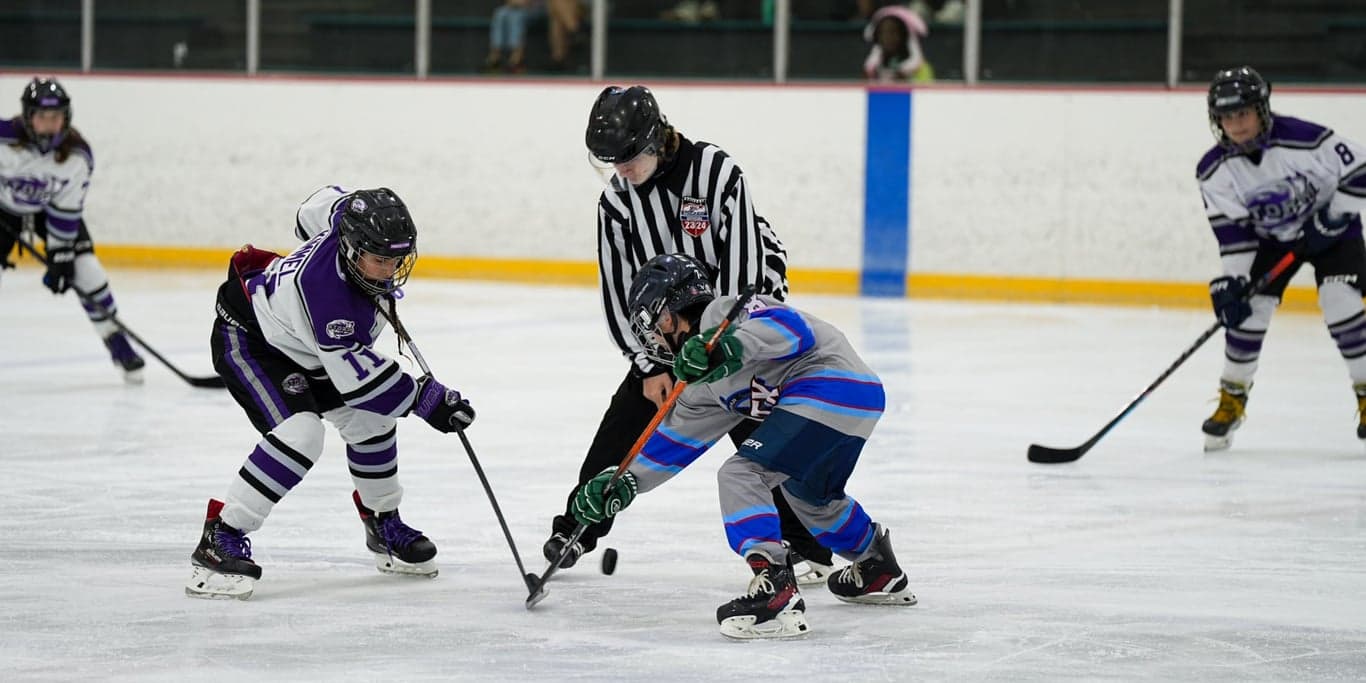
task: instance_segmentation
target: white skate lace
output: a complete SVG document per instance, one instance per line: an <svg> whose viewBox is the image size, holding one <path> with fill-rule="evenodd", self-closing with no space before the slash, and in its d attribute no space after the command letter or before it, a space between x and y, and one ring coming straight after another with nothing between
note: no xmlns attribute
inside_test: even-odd
<svg viewBox="0 0 1366 683"><path fill-rule="evenodd" d="M856 561L840 571L836 581L843 583L851 583L859 588L863 588L864 582L859 569L859 565Z"/></svg>
<svg viewBox="0 0 1366 683"><path fill-rule="evenodd" d="M747 597L753 598L761 591L765 593L772 594L776 593L775 588L768 575L767 570L754 576L751 580L748 587Z"/></svg>

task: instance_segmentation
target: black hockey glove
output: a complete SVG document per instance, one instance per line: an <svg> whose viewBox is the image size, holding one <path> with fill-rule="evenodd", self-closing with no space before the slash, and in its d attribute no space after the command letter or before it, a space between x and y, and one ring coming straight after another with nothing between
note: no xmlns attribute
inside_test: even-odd
<svg viewBox="0 0 1366 683"><path fill-rule="evenodd" d="M468 401L462 398L460 392L446 387L429 375L418 380L418 392L412 413L422 418L437 430L443 433L449 433L453 431L462 431L475 420L475 412Z"/></svg>
<svg viewBox="0 0 1366 683"><path fill-rule="evenodd" d="M73 247L69 245L54 244L50 241L47 246L47 269L42 279L43 284L55 294L62 294L71 288L74 278L74 263L75 255Z"/></svg>
<svg viewBox="0 0 1366 683"><path fill-rule="evenodd" d="M1345 214L1334 217L1329 215L1328 208L1324 207L1317 212L1303 224L1301 238L1296 247L1296 251L1300 256L1309 257L1319 254L1334 246L1352 224L1353 214Z"/></svg>
<svg viewBox="0 0 1366 683"><path fill-rule="evenodd" d="M1215 315L1226 328L1232 329L1236 328L1252 314L1251 303L1244 298L1250 281L1245 276L1222 276L1210 282L1209 289Z"/></svg>

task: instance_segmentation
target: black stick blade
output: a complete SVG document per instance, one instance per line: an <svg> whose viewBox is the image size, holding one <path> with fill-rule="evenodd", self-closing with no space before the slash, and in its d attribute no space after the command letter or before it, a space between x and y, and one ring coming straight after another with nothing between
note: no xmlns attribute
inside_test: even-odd
<svg viewBox="0 0 1366 683"><path fill-rule="evenodd" d="M525 576L530 593L525 602L525 606L527 610L531 609L548 595L548 592L541 583L539 577L532 573L527 573Z"/></svg>
<svg viewBox="0 0 1366 683"><path fill-rule="evenodd" d="M1028 449L1027 457L1030 462L1046 464L1057 464L1073 462L1082 457L1086 450L1082 448L1060 449L1051 448L1035 444L1031 444Z"/></svg>
<svg viewBox="0 0 1366 683"><path fill-rule="evenodd" d="M227 387L221 376L201 377L189 376L185 376L186 381L192 386L202 388L211 388L220 389Z"/></svg>

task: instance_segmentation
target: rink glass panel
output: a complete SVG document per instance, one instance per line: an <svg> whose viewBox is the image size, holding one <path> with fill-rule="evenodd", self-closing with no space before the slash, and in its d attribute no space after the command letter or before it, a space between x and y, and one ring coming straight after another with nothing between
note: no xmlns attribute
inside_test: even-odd
<svg viewBox="0 0 1366 683"><path fill-rule="evenodd" d="M81 0L67 0L21 1L8 0L0 5L0 65L18 67L80 68L81 63Z"/></svg>

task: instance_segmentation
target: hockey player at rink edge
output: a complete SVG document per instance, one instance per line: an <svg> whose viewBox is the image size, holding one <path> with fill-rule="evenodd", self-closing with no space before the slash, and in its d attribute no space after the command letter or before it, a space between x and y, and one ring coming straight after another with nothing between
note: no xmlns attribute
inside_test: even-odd
<svg viewBox="0 0 1366 683"><path fill-rule="evenodd" d="M790 637L808 633L805 606L784 545L772 488L781 486L795 514L819 542L853 563L827 577L827 588L840 600L855 603L910 606L918 602L894 555L888 530L874 521L844 489L868 437L884 411L885 397L881 382L835 326L765 295L757 296L707 353L706 344L737 298L715 296L705 264L687 255L660 255L645 263L631 285L629 297L633 333L658 362L670 364L677 379L689 382L674 407L615 484L608 487L616 468L607 468L578 489L572 507L578 522L591 525L621 512L638 494L654 489L687 467L743 419L761 423L721 466L717 476L725 534L733 551L745 559L754 574L746 594L718 607L717 618L722 635L739 639Z"/></svg>
<svg viewBox="0 0 1366 683"><path fill-rule="evenodd" d="M17 244L16 236L29 232L44 240L47 268L41 282L56 295L74 288L88 296L79 301L106 347L114 364L123 371L125 382L141 384L144 361L110 317L117 314L117 304L106 273L96 254L84 217L83 208L95 165L92 147L72 124L72 99L56 79L35 78L26 85L20 97L21 116L0 121L0 273L14 265L7 259Z"/></svg>
<svg viewBox="0 0 1366 683"><path fill-rule="evenodd" d="M1289 281L1304 262L1313 266L1322 316L1346 364L1356 394L1358 411L1357 438L1366 441L1366 314L1361 296L1366 279L1366 247L1363 243L1360 213L1366 204L1366 149L1319 124L1270 111L1270 84L1253 68L1244 66L1219 71L1211 83L1207 98L1209 124L1217 142L1199 161L1196 173L1209 221L1218 244L1224 274L1209 283L1214 311L1225 328L1225 363L1220 379L1218 408L1203 424L1207 451L1227 449L1245 417L1245 409L1268 326ZM1250 301L1244 300L1249 283L1257 281L1291 250L1298 257L1284 273Z"/></svg>
<svg viewBox="0 0 1366 683"><path fill-rule="evenodd" d="M215 368L262 437L230 482L223 500L211 499L199 544L191 556L193 572L185 592L195 597L248 599L263 571L253 560L248 533L260 528L273 508L304 477L323 452L324 418L333 423L341 435L355 488L351 494L364 528L367 549L374 554L380 572L435 577L437 547L421 532L407 525L397 512L403 493L397 475L396 418L415 414L443 433L465 429L476 417L468 401L430 376L415 379L373 348L387 321L397 321L396 293L407 280L417 256L416 228L405 204L389 188L349 191L330 185L312 194L298 210L295 233L304 243L285 256L247 246L233 255L226 280L219 289L211 340Z"/></svg>

